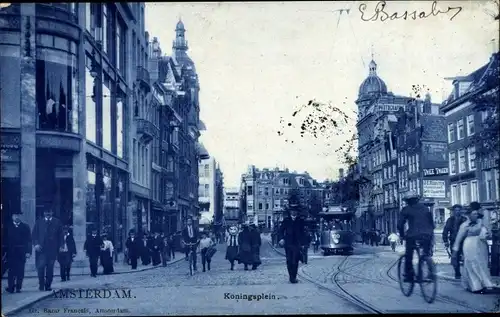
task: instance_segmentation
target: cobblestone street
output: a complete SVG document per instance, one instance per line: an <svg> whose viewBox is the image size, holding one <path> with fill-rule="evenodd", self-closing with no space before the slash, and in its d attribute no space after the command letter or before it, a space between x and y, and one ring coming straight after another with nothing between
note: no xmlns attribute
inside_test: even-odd
<svg viewBox="0 0 500 317"><path fill-rule="evenodd" d="M378 310L388 313L429 312L456 313L497 311L497 295L473 295L464 291L458 282L440 278L436 303L428 304L424 301L417 286L412 297L403 297L395 280L396 272L394 264L399 254L382 247L357 246L353 256L336 256L324 257L311 251L309 263L299 268L299 285L289 285L284 257L271 247L264 235L261 256L263 264L255 271L244 271L242 265L236 266L234 271L229 271L229 264L224 258L225 245L219 245L213 260L211 271L202 272L200 262L195 276L189 276L187 262L183 260L168 267L131 274L100 276L91 286L81 283L73 288L105 289L110 291L105 298L50 298L20 312L16 316L30 316L34 313L49 313L53 316L86 315L181 315L200 314L205 315L228 314L291 314L314 313L322 314L353 313L366 313L364 309L343 298L342 293L346 291ZM236 299L244 295L252 295L252 299Z"/></svg>

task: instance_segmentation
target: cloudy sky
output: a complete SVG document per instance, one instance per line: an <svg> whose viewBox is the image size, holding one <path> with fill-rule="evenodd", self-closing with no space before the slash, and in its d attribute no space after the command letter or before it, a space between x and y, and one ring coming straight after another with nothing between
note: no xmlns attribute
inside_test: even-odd
<svg viewBox="0 0 500 317"><path fill-rule="evenodd" d="M371 58L372 47L380 76L394 94L410 95L414 84L425 86L431 93L433 102L440 102L450 90L450 83L443 78L469 73L486 63L493 49L491 39L498 39L498 26L486 12L498 10L493 3L485 1L437 2L437 9L444 12L449 7L462 7L462 11L450 21L456 10L416 20L380 21L381 12L377 21L363 21L359 7L363 2L183 3L146 3L146 27L151 36L159 39L163 52L170 56L175 26L180 17L187 28L186 37L189 43L189 54L196 64L201 86L200 98L201 116L207 127L201 139L208 151L219 161L224 174L226 186L238 186L241 175L250 163L260 167L287 167L292 170L306 171L319 180L336 177L338 168L342 167L334 150L348 137L339 137L335 146L311 137L300 138L297 121L280 136L277 131L283 131L280 120L289 121L294 110L311 99L331 103L349 113L356 109L355 104L359 86L368 74L367 66ZM432 12L432 1L398 2L390 1L384 9L386 13L419 11ZM369 19L374 15L376 2L366 2L364 18ZM344 11L339 20L339 9L351 9L347 15Z"/></svg>

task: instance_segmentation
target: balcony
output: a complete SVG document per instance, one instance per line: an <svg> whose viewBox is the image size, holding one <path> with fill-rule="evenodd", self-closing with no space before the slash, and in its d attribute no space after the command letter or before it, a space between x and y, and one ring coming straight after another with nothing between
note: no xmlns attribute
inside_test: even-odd
<svg viewBox="0 0 500 317"><path fill-rule="evenodd" d="M153 138L157 138L159 134L159 129L153 123L146 119L138 118L134 119L136 120L137 134L142 142L147 144L153 140Z"/></svg>
<svg viewBox="0 0 500 317"><path fill-rule="evenodd" d="M147 69L141 66L138 66L137 69L137 80L142 87L148 92L150 92L151 88L150 81L150 75Z"/></svg>

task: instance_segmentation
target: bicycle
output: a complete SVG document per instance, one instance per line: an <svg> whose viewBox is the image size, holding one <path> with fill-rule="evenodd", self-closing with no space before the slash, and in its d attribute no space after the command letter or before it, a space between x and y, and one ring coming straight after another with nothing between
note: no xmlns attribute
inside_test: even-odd
<svg viewBox="0 0 500 317"><path fill-rule="evenodd" d="M405 265L405 255L401 256L398 261L398 280L401 291L407 297L411 296L416 282L420 285L422 296L427 303L433 303L436 297L437 291L437 278L436 267L432 257L432 249L430 250L431 254L430 256L425 256L421 255L423 252L421 243L417 241L415 249L417 255L418 263L417 276L409 282L405 282L403 275L405 271L404 267ZM430 294L427 293L424 286L429 284L433 285L432 286ZM426 276L424 273L424 268L426 265L428 269ZM407 289L405 289L405 284L409 284Z"/></svg>
<svg viewBox="0 0 500 317"><path fill-rule="evenodd" d="M185 243L185 246L190 248L189 249L188 259L189 265L189 273L191 277L193 275L194 265L194 258L196 255L196 249L192 247L198 244L198 242L195 243Z"/></svg>

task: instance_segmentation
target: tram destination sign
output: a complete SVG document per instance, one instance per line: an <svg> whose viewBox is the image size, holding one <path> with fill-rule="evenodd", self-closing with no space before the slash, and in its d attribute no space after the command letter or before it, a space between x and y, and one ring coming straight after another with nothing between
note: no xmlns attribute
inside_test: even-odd
<svg viewBox="0 0 500 317"><path fill-rule="evenodd" d="M424 177L427 176L434 176L447 175L449 174L449 170L446 166L446 168L431 168L423 169L423 173Z"/></svg>

